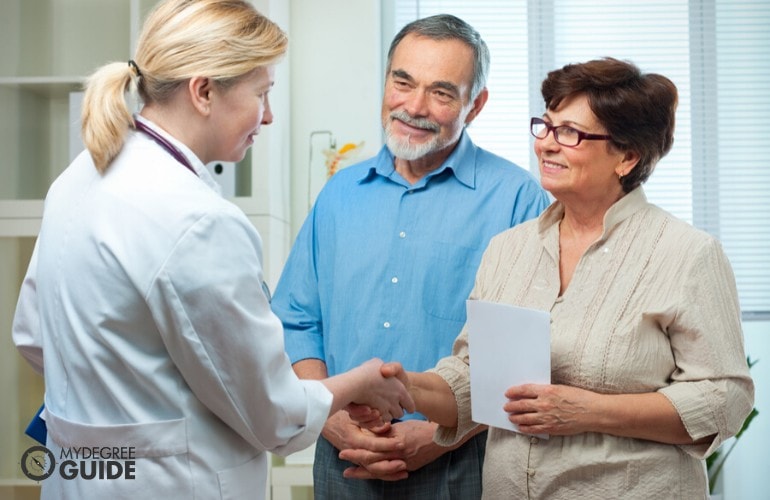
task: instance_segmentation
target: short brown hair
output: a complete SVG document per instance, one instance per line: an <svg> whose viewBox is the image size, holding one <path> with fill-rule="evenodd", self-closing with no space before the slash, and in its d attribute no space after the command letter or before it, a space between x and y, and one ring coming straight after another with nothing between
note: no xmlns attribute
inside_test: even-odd
<svg viewBox="0 0 770 500"><path fill-rule="evenodd" d="M635 151L641 156L634 169L620 180L625 193L630 192L648 179L658 161L669 152L673 144L675 124L675 113L678 102L678 91L672 81L664 76L652 73L643 74L633 63L608 57L577 64L569 64L560 69L549 72L540 89L547 109L555 110L565 98L578 94L585 94L592 111L612 138L610 142L614 147L622 151Z"/></svg>

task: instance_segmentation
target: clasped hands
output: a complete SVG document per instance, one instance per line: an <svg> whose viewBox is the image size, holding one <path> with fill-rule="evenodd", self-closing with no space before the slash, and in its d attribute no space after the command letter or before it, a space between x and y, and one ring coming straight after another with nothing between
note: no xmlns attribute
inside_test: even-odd
<svg viewBox="0 0 770 500"><path fill-rule="evenodd" d="M339 458L350 462L354 465L344 471L345 478L364 479L376 479L394 481L406 478L409 472L421 468L448 450L433 443L433 435L436 429L436 424L420 420L410 420L392 423L393 417L400 418L401 414L392 409L375 407L360 400L346 407L347 412L340 411L330 417L323 430L324 437L336 448L340 451ZM399 363L380 363L381 375L384 380L397 383L401 389L406 390L407 375ZM410 413L416 410L410 397L408 406L401 400L402 408ZM351 418L350 412L362 419L361 423Z"/></svg>
<svg viewBox="0 0 770 500"><path fill-rule="evenodd" d="M345 408L352 412L359 408L366 408L370 414L369 418L370 426L374 427L373 421L386 422L402 417L405 410L410 413L415 411L415 403L404 384L406 377L399 363L387 363L394 366L391 370L384 369L385 363L378 359L374 358L349 371L346 375L354 380L357 389L352 397L352 402Z"/></svg>

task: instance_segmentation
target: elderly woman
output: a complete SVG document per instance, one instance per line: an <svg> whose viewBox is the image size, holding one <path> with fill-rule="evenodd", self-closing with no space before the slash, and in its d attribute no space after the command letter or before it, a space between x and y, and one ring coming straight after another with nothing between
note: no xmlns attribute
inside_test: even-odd
<svg viewBox="0 0 770 500"><path fill-rule="evenodd" d="M641 185L672 146L677 92L671 80L657 74L643 74L634 65L611 58L570 65L550 73L541 86L547 112L531 121L542 184L557 200L539 218L500 234L491 241L478 272L471 298L549 311L551 315L552 385L523 385L508 388L504 409L523 434L495 428L489 432L484 471L484 498L510 498L671 498L704 499L708 493L703 459L739 430L753 403L753 384L745 361L738 300L732 269L718 241L647 202ZM441 360L432 372L407 374L419 410L441 425L435 440L451 446L478 425L471 421L467 330L455 342L453 356ZM528 434L550 434L550 439L539 439Z"/></svg>

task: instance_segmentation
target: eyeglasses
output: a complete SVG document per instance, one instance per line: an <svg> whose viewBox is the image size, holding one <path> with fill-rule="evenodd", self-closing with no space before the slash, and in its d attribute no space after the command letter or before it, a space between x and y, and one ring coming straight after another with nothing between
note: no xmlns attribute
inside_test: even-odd
<svg viewBox="0 0 770 500"><path fill-rule="evenodd" d="M555 141L559 144L566 147L575 147L579 145L582 140L610 140L612 136L586 133L566 125L554 126L546 122L540 118L533 117L531 120L531 134L538 139L545 139L552 130Z"/></svg>

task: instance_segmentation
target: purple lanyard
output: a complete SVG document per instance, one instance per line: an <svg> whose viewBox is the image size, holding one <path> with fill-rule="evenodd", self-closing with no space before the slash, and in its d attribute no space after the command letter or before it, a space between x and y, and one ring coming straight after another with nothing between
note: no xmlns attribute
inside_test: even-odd
<svg viewBox="0 0 770 500"><path fill-rule="evenodd" d="M196 172L185 156L172 144L166 139L150 128L138 120L134 120L136 129L144 133L150 137L180 163L197 176Z"/></svg>

